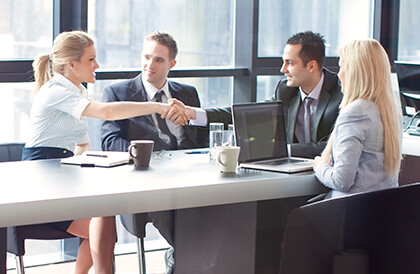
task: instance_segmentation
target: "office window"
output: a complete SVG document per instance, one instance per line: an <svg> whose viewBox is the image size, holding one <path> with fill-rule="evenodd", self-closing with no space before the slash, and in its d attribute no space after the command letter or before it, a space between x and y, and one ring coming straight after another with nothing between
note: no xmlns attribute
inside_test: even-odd
<svg viewBox="0 0 420 274"><path fill-rule="evenodd" d="M293 34L299 32L309 30L321 33L327 41L326 56L337 56L337 48L349 41L356 39L372 38L373 14L373 4L374 0L313 0L291 1L265 0L260 0L259 21L258 57L277 57L282 55L286 40Z"/></svg>
<svg viewBox="0 0 420 274"><path fill-rule="evenodd" d="M166 31L173 35L178 45L179 52L177 58L178 63L175 68L210 66L233 66L233 12L234 0L227 0L164 0L160 1L138 0L90 0L88 10L88 31L97 38L98 61L102 68L116 68L139 67L141 50L144 36L153 31L158 30Z"/></svg>
<svg viewBox="0 0 420 274"><path fill-rule="evenodd" d="M415 33L417 32L412 30L416 30L420 29L420 21L418 17L418 12L420 8L420 2L417 0L400 0L399 30L398 45L398 60L411 62L420 63L420 36Z"/></svg>
<svg viewBox="0 0 420 274"><path fill-rule="evenodd" d="M0 3L0 9L2 13L0 17L0 59L32 58L41 52L49 51L52 43L52 1L48 0L2 0Z"/></svg>
<svg viewBox="0 0 420 274"><path fill-rule="evenodd" d="M232 101L233 95L233 77L212 77L210 78L173 78L170 80L176 81L194 86L198 92L202 107L208 108L209 107L218 107L230 105L234 102Z"/></svg>
<svg viewBox="0 0 420 274"><path fill-rule="evenodd" d="M277 84L280 80L286 78L283 76L257 76L257 100L255 101L259 102L264 101L270 99L273 95L275 91Z"/></svg>
<svg viewBox="0 0 420 274"><path fill-rule="evenodd" d="M21 141L25 141L27 136L30 124L29 118L32 101L34 87L34 83L0 83L0 112L2 119L0 119L0 127L3 131L0 135L0 142Z"/></svg>

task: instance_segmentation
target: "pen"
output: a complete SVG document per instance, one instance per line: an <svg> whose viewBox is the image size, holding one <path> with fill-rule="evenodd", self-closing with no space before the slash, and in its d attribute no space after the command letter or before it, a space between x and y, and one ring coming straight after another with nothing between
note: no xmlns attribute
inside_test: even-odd
<svg viewBox="0 0 420 274"><path fill-rule="evenodd" d="M210 152L206 150L196 150L194 151L190 151L184 152L187 154L205 154Z"/></svg>
<svg viewBox="0 0 420 274"><path fill-rule="evenodd" d="M108 156L107 155L95 154L86 154L86 156L98 157L107 158Z"/></svg>

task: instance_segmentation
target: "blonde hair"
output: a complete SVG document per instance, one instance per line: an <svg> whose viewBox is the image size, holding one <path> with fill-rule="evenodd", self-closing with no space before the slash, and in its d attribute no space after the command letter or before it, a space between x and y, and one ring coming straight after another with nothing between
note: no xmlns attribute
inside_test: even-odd
<svg viewBox="0 0 420 274"><path fill-rule="evenodd" d="M61 33L55 38L51 54L42 54L36 57L32 65L33 66L35 82L36 83L35 92L36 92L40 89L42 85L51 79L53 73L64 74L65 65L69 62L74 61L79 61L83 55L86 47L88 47L94 44L93 38L87 33L83 31L70 31Z"/></svg>
<svg viewBox="0 0 420 274"><path fill-rule="evenodd" d="M390 64L387 54L379 42L373 39L366 40L357 40L349 43L339 50L339 53L344 72L342 87L344 95L340 107L341 109L352 102L358 99L363 99L372 101L377 105L383 125L384 133L384 162L386 174L389 178L397 174L400 170L401 158L401 122L398 105L392 89L390 75L391 71ZM329 144L326 149L329 150L331 144Z"/></svg>

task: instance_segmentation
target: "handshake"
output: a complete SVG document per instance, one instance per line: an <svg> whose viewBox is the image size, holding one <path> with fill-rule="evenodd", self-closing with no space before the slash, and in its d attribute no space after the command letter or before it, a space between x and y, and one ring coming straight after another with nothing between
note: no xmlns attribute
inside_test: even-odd
<svg viewBox="0 0 420 274"><path fill-rule="evenodd" d="M189 120L194 119L196 119L196 114L195 107L188 106L184 105L184 103L176 99L172 98L173 99L169 99L167 104L164 104L164 106L161 111L158 112L161 116L162 119L166 119L171 121L175 124L180 125L187 125Z"/></svg>

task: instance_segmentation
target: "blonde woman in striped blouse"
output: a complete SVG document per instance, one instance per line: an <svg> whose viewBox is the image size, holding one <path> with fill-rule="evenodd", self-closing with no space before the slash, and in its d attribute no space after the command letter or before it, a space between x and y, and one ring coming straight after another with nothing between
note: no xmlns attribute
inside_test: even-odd
<svg viewBox="0 0 420 274"><path fill-rule="evenodd" d="M42 55L36 58L33 64L36 87L34 100L31 112L31 130L23 152L22 160L31 160L69 157L75 154L79 154L89 149L86 117L90 117L108 120L117 120L155 113L161 113L171 107L167 104L152 102L117 102L107 103L91 101L87 97L87 91L81 83L95 83L95 71L99 66L96 61L96 51L93 39L86 33L82 31L62 32L56 37L51 54ZM113 255L116 236L114 216L108 216L61 222L52 224L69 233L84 239L80 246L76 263L75 273L88 273L89 269L94 266L95 273L111 273L112 269ZM181 114L177 117L182 125L187 123L186 116Z"/></svg>

